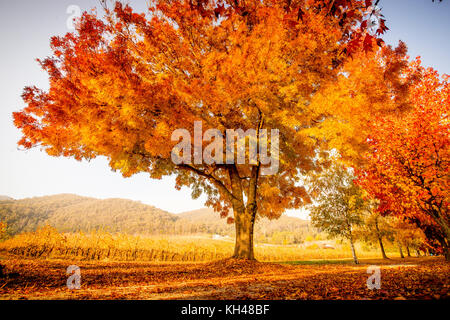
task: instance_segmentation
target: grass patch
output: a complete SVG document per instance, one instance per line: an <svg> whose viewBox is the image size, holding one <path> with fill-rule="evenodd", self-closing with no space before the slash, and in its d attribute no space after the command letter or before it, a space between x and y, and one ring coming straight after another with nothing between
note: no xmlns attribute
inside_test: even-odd
<svg viewBox="0 0 450 320"><path fill-rule="evenodd" d="M291 261L287 261L277 262L276 263L292 265L317 265L338 264L354 264L354 263L353 259L314 259L312 260ZM364 259L359 259L360 263L364 261Z"/></svg>

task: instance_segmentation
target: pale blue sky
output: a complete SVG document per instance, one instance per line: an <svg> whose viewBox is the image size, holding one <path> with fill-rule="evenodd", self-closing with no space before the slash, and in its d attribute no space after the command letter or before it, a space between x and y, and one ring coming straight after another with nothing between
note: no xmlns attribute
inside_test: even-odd
<svg viewBox="0 0 450 320"><path fill-rule="evenodd" d="M48 88L46 75L34 60L50 54L49 40L52 35L62 35L68 31L66 22L70 15L66 12L69 5L78 5L82 10L92 8L99 3L94 0L49 0L29 1L22 0L10 1L0 0L0 33L1 37L0 64L0 148L1 152L0 165L0 195L7 195L17 199L28 197L62 193L72 193L100 198L119 197L142 201L168 211L176 213L203 207L204 199L192 200L188 188L178 192L174 188L174 179L151 180L144 173L126 179L110 170L105 159L100 158L88 163L65 158L54 158L38 150L19 151L16 144L21 134L13 125L11 113L22 109L24 105L20 97L24 86L35 85L41 88ZM395 44L401 39L407 43L411 57L421 55L424 64L435 68L441 73L450 74L450 43L449 39L450 23L450 4L448 0L434 3L430 0L381 0L380 4L390 29L384 38L388 44ZM145 8L146 1L129 1L136 8ZM288 213L305 218L305 213L298 211Z"/></svg>

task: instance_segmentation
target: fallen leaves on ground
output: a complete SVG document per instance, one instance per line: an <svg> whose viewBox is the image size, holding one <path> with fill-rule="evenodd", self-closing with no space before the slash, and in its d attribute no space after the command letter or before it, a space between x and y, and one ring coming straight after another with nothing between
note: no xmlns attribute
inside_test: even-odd
<svg viewBox="0 0 450 320"><path fill-rule="evenodd" d="M393 300L414 299L448 299L450 295L449 269L450 265L440 258L418 258L383 260L370 260L358 265L344 264L335 264L293 265L228 259L205 263L170 263L106 262L24 259L20 259L9 256L0 261L4 268L4 273L0 280L0 299L7 299L334 299L389 299ZM75 264L81 268L81 290L69 290L66 286L67 277L66 270L68 266ZM381 289L368 290L366 283L369 276L366 269L370 265L379 265L381 269Z"/></svg>

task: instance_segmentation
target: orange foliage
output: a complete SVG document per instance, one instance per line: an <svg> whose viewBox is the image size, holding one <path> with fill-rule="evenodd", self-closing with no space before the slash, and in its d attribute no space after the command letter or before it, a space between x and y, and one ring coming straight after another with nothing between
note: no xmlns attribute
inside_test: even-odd
<svg viewBox="0 0 450 320"><path fill-rule="evenodd" d="M66 288L68 262L59 260L23 260L6 259L1 262L5 264L6 278L0 278L0 296L4 299L115 299L182 299L186 300L225 299L229 300L246 299L258 300L269 299L322 300L359 299L448 299L450 295L448 283L449 264L435 258L413 258L400 260L369 260L365 265L331 264L307 265L283 265L271 263L260 263L252 261L222 260L210 263L174 263L166 264L127 262L103 262L75 261L81 270L81 290L70 290ZM379 265L381 270L381 290L369 290L366 283L369 276L367 268L370 264ZM174 314L173 319L179 314Z"/></svg>
<svg viewBox="0 0 450 320"><path fill-rule="evenodd" d="M190 1L160 1L150 8L148 15L135 13L130 7L117 2L113 10L107 9L104 19L85 12L75 32L51 40L53 56L39 61L50 77L50 90L46 92L34 87L27 87L22 95L27 106L22 112L14 113L15 125L23 131L23 138L18 143L28 148L39 144L50 155L90 159L102 155L109 159L111 167L127 176L140 172L148 172L154 179L170 174L177 174L177 187L190 186L196 195L203 191L209 195L207 204L227 214L233 198L242 199L242 192L248 196L249 181L241 180L238 189L232 190L230 177L235 170L227 166L174 166L169 157L174 144L170 138L172 130L182 127L192 131L194 120L202 120L205 129L216 128L223 132L228 128L278 128L281 136L280 151L281 174L259 179L259 189L271 191L258 194L258 214L277 218L286 208L296 208L310 199L303 188L294 184L299 169L304 172L321 166L314 161L316 141L300 128L316 127L317 113L309 99L321 88L334 81L349 51L356 51L367 27L361 23L372 1L254 1L241 2L228 1L198 1L196 6ZM238 168L239 177L253 175L254 165L243 165ZM364 39L366 51L373 47L366 45L376 41Z"/></svg>
<svg viewBox="0 0 450 320"><path fill-rule="evenodd" d="M276 0L230 1L226 0L170 1L160 0L150 7L147 13L139 14L127 5L116 1L114 9L105 8L106 15L102 18L92 13L84 13L75 32L51 40L53 55L39 62L49 76L50 90L46 92L35 87L25 87L23 98L27 105L23 111L14 113L14 122L24 135L19 144L27 148L40 145L49 155L73 157L78 160L106 156L113 170L119 170L127 177L139 172L147 172L153 179L175 174L177 187L190 186L194 198L205 192L208 205L226 216L233 208L238 238L235 256L253 258L251 235L256 214L276 219L287 209L298 208L311 201L305 188L297 183L301 174L320 169L327 163L316 160L317 149L331 130L322 123L330 117L347 120L348 110L334 109L326 110L314 100L316 96L327 96L328 91L344 73L350 55L375 66L379 89L370 96L384 101L396 91L386 87L397 82L401 69L390 70L390 57L402 61L403 55L386 48L377 62L372 53L381 43L368 33L368 17L372 11L372 1ZM218 129L224 137L226 129L278 129L280 137L277 160L280 164L278 174L262 176L263 164L258 160L256 164L173 164L171 155L175 142L170 139L174 129L186 128L193 137L194 121L203 121L203 130ZM352 125L339 127L343 136L352 136L356 131ZM357 114L366 114L374 103L358 104L361 109ZM354 89L356 95L364 94L365 87ZM343 149L355 141L340 141ZM383 21L377 33L382 34L386 29ZM387 80L385 86L379 77L384 75ZM345 94L348 99L353 96L353 91ZM217 155L224 159L226 153Z"/></svg>
<svg viewBox="0 0 450 320"><path fill-rule="evenodd" d="M404 116L394 115L387 117L376 117L369 127L371 133L369 143L369 151L364 155L368 165L360 173L360 182L368 192L381 201L379 208L381 212L394 214L413 219L417 219L424 225L435 225L442 234L442 245L447 251L450 243L449 212L449 183L450 141L449 137L450 85L448 81L449 77L445 75L441 78L437 72L430 68L426 70L420 66L420 61L416 61L411 66L412 72L420 71L424 74L422 80L411 88L411 100L414 108Z"/></svg>

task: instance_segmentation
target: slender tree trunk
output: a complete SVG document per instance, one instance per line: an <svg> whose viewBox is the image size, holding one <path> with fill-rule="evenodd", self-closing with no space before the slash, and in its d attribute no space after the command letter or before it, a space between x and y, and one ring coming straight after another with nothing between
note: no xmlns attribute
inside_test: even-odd
<svg viewBox="0 0 450 320"><path fill-rule="evenodd" d="M351 226L350 228L349 233L349 238L351 246L352 253L353 259L355 264L358 264L359 263L356 255L354 244L353 238L351 230Z"/></svg>
<svg viewBox="0 0 450 320"><path fill-rule="evenodd" d="M449 243L444 240L443 245L442 243L444 254L445 259L448 263L450 260L450 249L448 244Z"/></svg>
<svg viewBox="0 0 450 320"><path fill-rule="evenodd" d="M382 240L382 238L380 237L378 237L380 247L383 259L389 259L386 254L385 251L384 246Z"/></svg>
<svg viewBox="0 0 450 320"><path fill-rule="evenodd" d="M421 255L419 250L417 249L416 248L416 253L417 257L420 257Z"/></svg>
<svg viewBox="0 0 450 320"><path fill-rule="evenodd" d="M359 263L357 258L356 255L356 254L353 241L352 239L350 240L351 246L353 259L355 264L358 264Z"/></svg>
<svg viewBox="0 0 450 320"><path fill-rule="evenodd" d="M410 257L411 257L410 251L408 246L406 245L407 256Z"/></svg>
<svg viewBox="0 0 450 320"><path fill-rule="evenodd" d="M405 258L402 250L402 246L401 246L400 242L398 242L398 246L401 258Z"/></svg>
<svg viewBox="0 0 450 320"><path fill-rule="evenodd" d="M385 251L381 236L378 225L378 220L375 220L375 224L377 235L377 236L379 243L382 254L383 259L389 259L386 254Z"/></svg>

